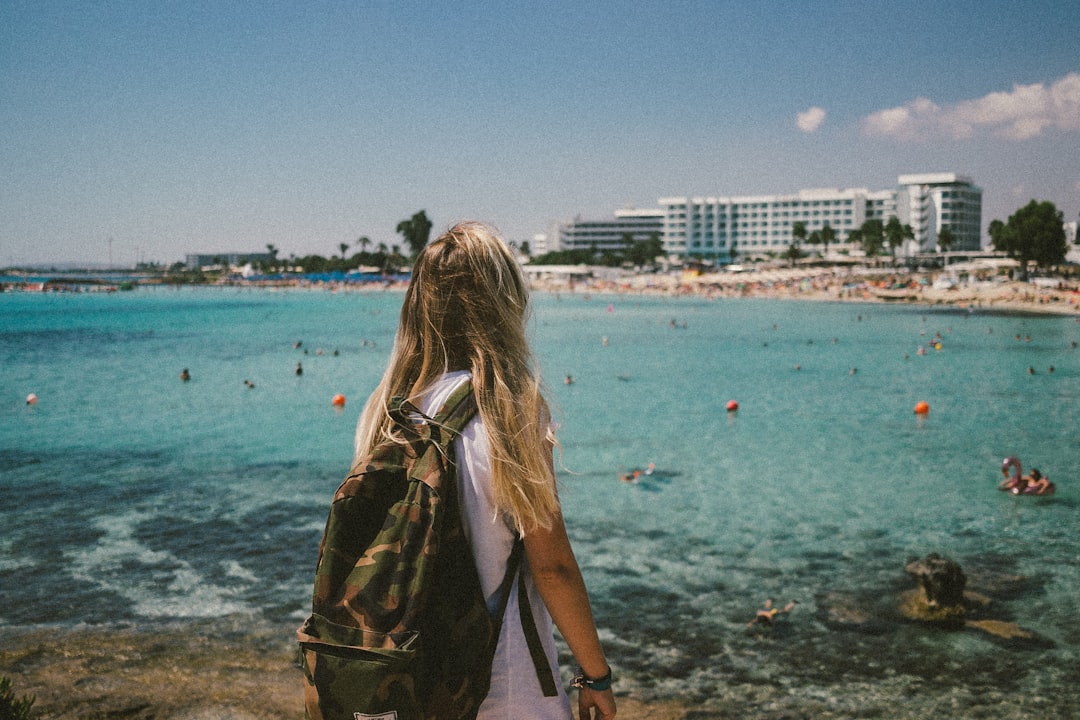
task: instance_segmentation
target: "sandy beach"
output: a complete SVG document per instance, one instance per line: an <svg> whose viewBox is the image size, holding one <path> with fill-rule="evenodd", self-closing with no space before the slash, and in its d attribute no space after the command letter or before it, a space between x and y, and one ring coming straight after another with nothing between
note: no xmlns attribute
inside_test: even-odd
<svg viewBox="0 0 1080 720"><path fill-rule="evenodd" d="M553 292L643 294L737 298L768 298L813 301L843 301L877 303L900 303L931 306L954 306L967 309L1048 314L1080 315L1080 283L1075 279L1049 279L1025 282L1000 276L979 280L957 282L939 281L950 276L945 273L898 273L862 268L786 268L738 273L636 274L617 279L595 279L574 282L548 277L534 280L534 289Z"/></svg>

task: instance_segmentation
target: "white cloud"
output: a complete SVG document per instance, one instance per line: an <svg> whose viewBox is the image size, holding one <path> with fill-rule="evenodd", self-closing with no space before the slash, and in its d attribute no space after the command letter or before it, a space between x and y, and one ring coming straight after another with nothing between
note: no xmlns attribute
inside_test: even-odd
<svg viewBox="0 0 1080 720"><path fill-rule="evenodd" d="M879 111L864 118L861 124L864 134L909 139L939 135L960 139L970 138L986 133L1012 140L1022 140L1038 136L1049 127L1065 131L1080 131L1080 73L1069 73L1050 84L1014 85L1011 91L994 92L980 98L939 106L927 98L918 98L902 106Z"/></svg>
<svg viewBox="0 0 1080 720"><path fill-rule="evenodd" d="M806 133L813 133L819 128L825 119L827 114L824 109L814 106L803 112L797 114L796 123L800 130Z"/></svg>

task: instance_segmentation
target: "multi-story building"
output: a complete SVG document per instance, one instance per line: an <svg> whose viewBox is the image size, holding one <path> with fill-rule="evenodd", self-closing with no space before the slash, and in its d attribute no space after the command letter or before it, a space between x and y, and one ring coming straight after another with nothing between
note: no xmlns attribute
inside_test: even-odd
<svg viewBox="0 0 1080 720"><path fill-rule="evenodd" d="M237 267L247 264L269 263L273 261L273 256L269 253L248 253L225 252L216 254L186 254L185 259L185 265L187 269L192 270L209 267Z"/></svg>
<svg viewBox="0 0 1080 720"><path fill-rule="evenodd" d="M662 239L664 222L664 211L659 209L623 209L615 211L613 218L594 220L575 219L571 221L560 223L550 232L547 250L593 250L602 252L606 250L622 250L626 248L628 241L635 242L647 240L654 235Z"/></svg>
<svg viewBox="0 0 1080 720"><path fill-rule="evenodd" d="M981 249L981 216L982 192L969 178L952 173L900 175L898 179L899 189L897 193L897 214L901 222L911 225L915 236L914 241L919 252L931 252L937 249L937 235L943 228L948 227L955 240L948 250L969 250L976 251Z"/></svg>
<svg viewBox="0 0 1080 720"><path fill-rule="evenodd" d="M899 250L901 255L934 250L938 231L947 224L955 237L951 250L978 250L980 246L981 190L968 179L949 173L901 176L898 189L873 191L864 188L800 190L797 194L732 197L676 197L660 199L665 250L674 255L718 259L749 255L779 254L787 250L793 242L792 230L796 222L803 222L808 234L829 225L836 237L829 249L851 249L848 240L849 234L870 219L880 219L883 223L893 216L912 226L916 240Z"/></svg>

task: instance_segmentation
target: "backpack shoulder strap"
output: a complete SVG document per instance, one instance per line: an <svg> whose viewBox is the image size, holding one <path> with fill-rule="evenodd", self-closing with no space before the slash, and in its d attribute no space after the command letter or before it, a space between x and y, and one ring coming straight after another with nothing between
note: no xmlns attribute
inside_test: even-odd
<svg viewBox="0 0 1080 720"><path fill-rule="evenodd" d="M499 589L499 603L493 617L496 641L504 617L514 579L518 580L519 616L538 680L546 697L558 695L553 673L547 659L534 619L522 570L524 550L524 541L517 535L512 549L505 574ZM470 381L465 381L453 392L433 419L434 425L449 432L443 433L441 444L444 448L462 431L478 410ZM495 651L495 642L491 642L489 649L492 658Z"/></svg>
<svg viewBox="0 0 1080 720"><path fill-rule="evenodd" d="M451 435L456 436L461 432L477 412L477 406L470 379L464 382L452 392L433 419L436 424L450 431Z"/></svg>

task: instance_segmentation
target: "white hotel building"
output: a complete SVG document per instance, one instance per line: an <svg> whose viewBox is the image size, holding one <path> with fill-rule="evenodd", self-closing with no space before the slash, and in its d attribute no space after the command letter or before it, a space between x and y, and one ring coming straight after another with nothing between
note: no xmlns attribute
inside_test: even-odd
<svg viewBox="0 0 1080 720"><path fill-rule="evenodd" d="M626 248L628 238L632 241L644 241L655 235L663 239L664 213L658 209L638 209L628 208L615 211L612 218L589 220L579 218L558 224L552 228L550 235L554 240L554 244L543 246L542 252L548 250L576 250L581 249L601 252L609 250L622 250Z"/></svg>
<svg viewBox="0 0 1080 720"><path fill-rule="evenodd" d="M880 219L884 224L892 215L913 228L915 238L897 251L900 256L937 250L937 234L944 227L949 227L955 240L950 250L981 250L981 190L969 178L952 173L899 175L897 189L871 191L863 188L802 190L795 194L733 197L671 197L658 200L663 216L662 237L666 251L673 255L713 259L729 257L733 247L739 256L784 252L792 244L792 225L800 221L804 223L808 234L827 225L836 230L836 240L829 249L855 249L847 245L848 234L869 219Z"/></svg>

